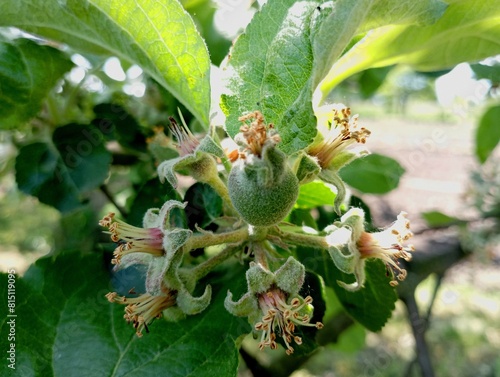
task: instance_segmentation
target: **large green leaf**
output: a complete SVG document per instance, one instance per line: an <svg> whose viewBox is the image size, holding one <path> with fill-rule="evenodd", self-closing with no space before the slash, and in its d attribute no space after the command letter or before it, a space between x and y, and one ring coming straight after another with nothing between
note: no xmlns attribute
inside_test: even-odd
<svg viewBox="0 0 500 377"><path fill-rule="evenodd" d="M311 41L311 24L314 13L318 13L319 1L311 1L297 2L293 0L271 1L263 6L261 11L254 16L245 33L239 37L234 46L226 69L229 74L228 85L230 92L222 96L222 108L227 116L226 129L232 137L238 132L241 124L237 119L244 113L260 109L268 123L273 123L282 138L281 149L289 154L306 147L317 133L312 107L312 86L310 78L313 67L313 61Z"/></svg>
<svg viewBox="0 0 500 377"><path fill-rule="evenodd" d="M16 159L16 179L19 189L27 194L35 196L42 202L52 206L63 212L67 212L73 210L81 205L82 195L102 184L107 177L111 160L111 154L106 149L103 142L105 133L96 127L89 125L70 124L59 128L53 133L53 144L39 142L27 145L21 148Z"/></svg>
<svg viewBox="0 0 500 377"><path fill-rule="evenodd" d="M323 98L337 85L351 75L369 68L386 66L400 63L412 65L416 69L423 71L432 71L444 69L465 61L475 61L500 53L500 8L495 0L480 0L478 1L456 1L451 3L441 18L432 25L410 25L386 26L372 31L338 60L333 66L320 86Z"/></svg>
<svg viewBox="0 0 500 377"><path fill-rule="evenodd" d="M43 99L54 86L59 78L72 67L72 63L67 56L60 51L48 46L42 46L32 41L25 39L18 39L10 42L0 42L0 129L8 129L17 127L22 125L34 116L40 111Z"/></svg>
<svg viewBox="0 0 500 377"><path fill-rule="evenodd" d="M390 24L411 24L426 25L434 23L440 18L447 7L446 1L438 0L423 0L419 1L405 0L376 0L371 2L369 13L357 32L364 32L369 30L375 28Z"/></svg>
<svg viewBox="0 0 500 377"><path fill-rule="evenodd" d="M312 95L315 88L327 73L335 60L340 56L355 34L368 25L402 22L413 22L426 23L434 21L442 12L443 5L441 1L433 0L421 1L416 6L414 1L374 0L362 0L358 1L344 0L322 2L311 0L307 1L282 0L268 2L255 16L245 32L235 43L226 71L228 75L228 91L222 97L221 106L227 116L226 127L229 134L233 136L238 132L240 125L238 118L241 114L260 109L268 122L274 124L282 139L281 149L287 153L293 153L307 146L316 135L316 121L312 114Z"/></svg>
<svg viewBox="0 0 500 377"><path fill-rule="evenodd" d="M47 0L43 1L29 0L4 0L0 5L0 26L15 26L42 36L72 45L77 49L91 49L95 51L94 47L138 64L156 80L176 96L203 124L207 126L210 101L209 75L210 61L206 47L191 18L177 0Z"/></svg>
<svg viewBox="0 0 500 377"><path fill-rule="evenodd" d="M489 108L483 115L480 120L476 133L476 155L481 163L484 163L488 158L497 145L500 140L500 104Z"/></svg>
<svg viewBox="0 0 500 377"><path fill-rule="evenodd" d="M416 23L422 25L433 23L441 16L446 7L445 2L438 0L423 0L419 1L409 0L360 0L356 1L346 0L338 0L333 3L333 10L327 17L323 19L314 40L314 49L315 61L313 86L316 87L325 76L344 50L352 40L354 35L365 32L372 28L392 24L412 24Z"/></svg>
<svg viewBox="0 0 500 377"><path fill-rule="evenodd" d="M365 193L384 194L396 188L399 184L400 177L404 174L405 170L396 160L386 156L378 154L370 154L368 156L355 160L340 170L340 176L350 186L360 191Z"/></svg>
<svg viewBox="0 0 500 377"><path fill-rule="evenodd" d="M350 292L339 286L337 280L349 283L354 282L354 276L343 273L337 269L327 251L300 247L297 252L300 261L309 269L321 275L324 279L326 285L333 288L339 300L348 314L368 329L372 331L379 331L391 316L397 297L395 290L390 285L391 278L387 274L385 266L381 261L366 261L366 278L365 287L358 291L354 292Z"/></svg>
<svg viewBox="0 0 500 377"><path fill-rule="evenodd" d="M205 312L176 323L169 323L159 319L149 327L150 331L141 338L136 337L133 327L123 320L124 307L107 302L104 296L109 290L109 276L103 267L102 259L97 254L79 257L73 254L60 257L54 261L48 258L39 261L28 271L23 279L18 279L16 283L17 304L16 309L16 371L18 376L125 376L236 376L238 357L235 341L238 336L248 332L250 327L245 320L231 315L225 311L223 303L230 282L244 287L245 281L227 280L215 287L213 301ZM6 300L7 275L1 275L0 295L5 304ZM8 327L4 314L1 329L3 335ZM6 354L6 342L2 342L2 353Z"/></svg>

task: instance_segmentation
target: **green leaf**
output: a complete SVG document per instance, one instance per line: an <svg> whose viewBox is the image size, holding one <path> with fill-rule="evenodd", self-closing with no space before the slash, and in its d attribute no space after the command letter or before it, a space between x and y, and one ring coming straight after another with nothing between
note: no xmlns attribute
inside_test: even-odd
<svg viewBox="0 0 500 377"><path fill-rule="evenodd" d="M372 28L390 24L409 24L413 23L426 24L435 22L442 14L446 6L444 2L437 0L428 0L416 2L412 0L360 0L356 1L346 0L338 0L333 3L329 2L320 6L323 13L333 4L333 11L324 18L319 26L314 41L314 49L315 61L313 86L316 87L326 75L332 66L348 46L355 35L365 32Z"/></svg>
<svg viewBox="0 0 500 377"><path fill-rule="evenodd" d="M340 176L350 186L364 193L383 194L388 192L394 189L398 186L400 178L406 170L395 160L386 156L378 154L372 154L355 160L340 170Z"/></svg>
<svg viewBox="0 0 500 377"><path fill-rule="evenodd" d="M103 143L104 135L100 130L90 125L68 124L55 130L53 134L53 145L41 142L30 144L21 148L16 159L16 179L19 189L24 193L35 196L42 202L52 206L63 212L68 212L75 209L81 205L83 194L101 185L107 177L111 160L111 155L106 149Z"/></svg>
<svg viewBox="0 0 500 377"><path fill-rule="evenodd" d="M325 286L325 296L327 304L326 312L325 313L325 318L327 322L329 318L330 318L334 316L343 310L343 308L335 293L335 291L329 286Z"/></svg>
<svg viewBox="0 0 500 377"><path fill-rule="evenodd" d="M306 209L317 208L315 207L326 205L333 206L334 201L336 195L328 185L321 181L315 181L300 186L298 198L295 205L295 208Z"/></svg>
<svg viewBox="0 0 500 377"><path fill-rule="evenodd" d="M368 329L372 331L379 331L391 316L394 309L398 297L394 289L390 284L391 278L387 273L386 267L382 261L378 260L368 260L365 267L366 277L365 288L355 292L350 292L336 284L332 286L345 309L351 316ZM347 275L336 269L331 272L335 281L340 280L349 284L355 281L353 275Z"/></svg>
<svg viewBox="0 0 500 377"><path fill-rule="evenodd" d="M281 137L280 148L285 152L291 154L307 146L316 134L316 123L312 108L312 93L313 89L310 77L313 67L311 39L311 23L320 1L296 2L294 0L270 1L254 16L245 33L238 38L231 52L231 58L226 69L229 75L228 82L229 92L223 95L221 106L227 116L226 129L233 138L239 130L241 123L238 119L242 114L256 110L261 111L268 123L273 123Z"/></svg>
<svg viewBox="0 0 500 377"><path fill-rule="evenodd" d="M476 155L481 163L485 162L496 147L500 139L500 125L499 121L500 117L500 105L495 105L497 106L490 107L483 115L480 120L476 133Z"/></svg>
<svg viewBox="0 0 500 377"><path fill-rule="evenodd" d="M34 143L21 148L17 157L15 166L16 174L16 180L19 190L29 195L35 196L43 203L53 206L62 212L66 212L76 208L80 205L79 194L77 189L71 180L58 153L49 144L43 143Z"/></svg>
<svg viewBox="0 0 500 377"><path fill-rule="evenodd" d="M61 253L86 253L95 250L96 234L96 225L98 222L97 214L91 206L84 206L65 214L61 215L57 228L53 228L52 233L54 238L52 250L55 255ZM110 256L112 251L114 248L110 250Z"/></svg>
<svg viewBox="0 0 500 377"><path fill-rule="evenodd" d="M351 75L369 68L381 67L400 63L408 64L421 71L435 71L450 67L465 61L476 61L497 54L500 49L500 9L495 0L480 0L475 2L469 1L457 1L451 3L441 18L433 24L428 26L410 25L386 26L372 31L338 60L333 66L320 86L323 98L337 85Z"/></svg>
<svg viewBox="0 0 500 377"><path fill-rule="evenodd" d="M334 344L329 344L328 346L329 348L342 353L354 354L362 350L366 345L366 331L364 327L359 324L355 324L348 328L339 335L338 341Z"/></svg>
<svg viewBox="0 0 500 377"><path fill-rule="evenodd" d="M110 139L115 139L125 148L142 152L146 152L147 149L146 138L142 131L138 122L129 114L127 110L118 104L108 103L101 103L94 107L95 118L92 120L92 124L101 129L105 128L110 131L105 136Z"/></svg>
<svg viewBox="0 0 500 377"><path fill-rule="evenodd" d="M173 200L182 201L182 199L175 189L167 182L162 184L156 176L142 185L138 190L132 202L129 213L127 217L127 222L135 226L141 227L143 223L143 218L147 210L151 208L161 208L166 201ZM171 214L170 214L171 226L183 228L187 226L186 216L183 210L179 208L173 208Z"/></svg>
<svg viewBox="0 0 500 377"><path fill-rule="evenodd" d="M285 220L293 224L300 226L307 226L317 230L318 226L314 218L311 213L310 209L306 209L294 208L289 215Z"/></svg>
<svg viewBox="0 0 500 377"><path fill-rule="evenodd" d="M455 217L450 216L438 211L428 211L421 214L422 217L426 222L429 227L436 227L447 226L459 223L463 221Z"/></svg>
<svg viewBox="0 0 500 377"><path fill-rule="evenodd" d="M369 14L370 9L375 0L362 0L354 2L349 0L338 0L340 1L330 2L321 5L321 16L317 18L316 31L313 42L314 63L313 72L313 81L312 85L314 89L328 72L333 63L339 58L357 32L359 27Z"/></svg>
<svg viewBox="0 0 500 377"><path fill-rule="evenodd" d="M189 229L194 229L197 224L200 228L204 228L211 224L214 220L222 215L223 207L223 203L221 198L213 188L208 184L197 182L189 188L185 195L185 200L188 204L185 210L188 218Z"/></svg>
<svg viewBox="0 0 500 377"><path fill-rule="evenodd" d="M240 128L239 116L244 113L260 109L268 123L273 123L282 138L281 149L290 155L308 146L316 134L316 121L312 114L312 95L315 88L327 73L333 63L342 53L356 33L362 30L363 22L379 23L406 22L427 22L435 20L437 14L442 13L443 3L435 0L423 1L417 4L413 1L364 0L354 2L350 0L339 0L334 2L284 0L269 2L255 15L246 31L235 43L226 71L228 72L228 92L223 95L221 106L227 116L226 129L233 138Z"/></svg>
<svg viewBox="0 0 500 377"><path fill-rule="evenodd" d="M48 46L42 46L32 41L25 39L18 39L10 42L0 40L0 129L9 129L21 126L33 117L41 110L42 102L61 76L72 67L72 63L65 54L58 50Z"/></svg>
<svg viewBox="0 0 500 377"><path fill-rule="evenodd" d="M364 211L365 223L365 230L369 232L372 231L378 231L378 228L374 227L373 224L372 216L370 207L360 198L354 195L351 195L350 198L349 203L349 207L347 208L356 207L360 208Z"/></svg>
<svg viewBox="0 0 500 377"><path fill-rule="evenodd" d="M471 64L470 67L472 69L477 80L484 79L490 80L493 86L498 86L500 83L500 64L490 66L481 64Z"/></svg>
<svg viewBox="0 0 500 377"><path fill-rule="evenodd" d="M372 97L378 90L385 80L392 67L382 67L380 68L375 68L366 70L361 73L358 79L360 93L364 99Z"/></svg>
<svg viewBox="0 0 500 377"><path fill-rule="evenodd" d="M92 376L122 376L126 374L132 376L236 376L238 364L238 354L235 343L237 337L248 332L250 327L245 320L231 315L224 310L223 302L230 284L245 286L243 270L236 268L243 279L220 280L211 304L207 310L200 314L175 323L158 320L149 326L150 333L138 339L132 326L123 319L123 306L109 303L103 296L109 289L109 276L105 270L100 256L94 254L83 257L68 256L60 257L54 261L49 258L41 259L27 271L25 278L16 280L16 324L16 369L20 376L57 376L66 377L87 375ZM7 275L1 276L0 294L5 304L6 300ZM6 334L8 325L4 319L1 325L2 334ZM2 342L1 349L6 355L6 342Z"/></svg>
<svg viewBox="0 0 500 377"><path fill-rule="evenodd" d="M205 44L196 29L193 21L177 0L65 0L47 0L42 2L33 0L5 0L0 5L0 26L15 26L27 31L68 44L78 49L104 50L109 54L118 56L139 65L158 82L176 96L204 125L208 127L208 116L210 104L210 60Z"/></svg>
<svg viewBox="0 0 500 377"><path fill-rule="evenodd" d="M65 126L57 128L52 135L53 142L60 154L60 156L73 182L80 192L88 191L99 186L107 177L111 160L111 154L106 149L104 145L104 137L102 132L95 127L88 125L70 124Z"/></svg>
<svg viewBox="0 0 500 377"><path fill-rule="evenodd" d="M403 0L377 0L372 2L370 11L363 23L358 32L362 32L389 24L410 24L425 25L432 24L438 20L443 14L447 7L446 2L439 0L425 0L421 1Z"/></svg>
<svg viewBox="0 0 500 377"><path fill-rule="evenodd" d="M324 279L327 286L333 288L339 300L348 314L365 327L372 331L379 331L391 316L393 310L394 310L397 297L395 290L390 285L391 278L387 274L385 264L378 260L368 260L366 263L366 280L364 289L354 292L350 292L339 286L336 280L340 280L349 283L354 282L354 276L343 273L336 268L326 250L321 250L299 247L297 253L300 261L309 269L321 275Z"/></svg>
<svg viewBox="0 0 500 377"><path fill-rule="evenodd" d="M226 56L229 51L232 42L220 33L215 25L214 20L215 11L217 10L217 4L212 0L185 0L181 1L184 8L188 11L195 21L199 30L207 45L213 65L219 66L221 62Z"/></svg>

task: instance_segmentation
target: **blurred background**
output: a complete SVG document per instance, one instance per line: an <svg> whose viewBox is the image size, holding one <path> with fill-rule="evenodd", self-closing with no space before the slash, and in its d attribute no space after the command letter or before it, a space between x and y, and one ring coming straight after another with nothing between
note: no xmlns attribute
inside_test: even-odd
<svg viewBox="0 0 500 377"><path fill-rule="evenodd" d="M374 224L379 227L388 226L402 209L409 213L417 249L414 260L408 265L409 277L399 288L401 299L392 318L380 333L372 333L340 316L336 342L327 341L311 358L297 361L294 377L319 376L419 376L416 357L423 357L416 350L428 353L437 376L500 377L500 246L498 221L500 216L500 152L495 147L500 137L500 56L474 64L461 64L448 71L423 73L402 65L370 70L349 78L332 93L332 101L344 103L360 116L359 123L373 132L366 145L370 151L395 158L405 170L396 189L386 194L362 193L353 188L352 192L370 206ZM139 152L124 154L115 152L112 172L106 183L88 197L89 206L63 213L17 190L15 174L15 161L20 149L26 142L46 137L46 131L35 123L14 132L0 131L0 269L4 272L13 267L21 275L33 261L45 255L63 250L91 250L100 236L96 218L103 210L129 206L135 192L151 173L150 162ZM54 106L67 109L68 104L57 102L61 92L77 106L77 117L85 117L99 104L119 104L137 120L144 135L155 138L154 126L166 125L167 119L180 105L144 74L138 66L131 66L115 58L100 60L96 57L73 54L72 60L75 65L51 94ZM221 2L209 21L197 13L196 3L186 5L205 31L215 65L219 63L228 51L232 39L249 21L254 10L235 0ZM262 352L253 354L242 351L241 376L251 376L257 365L271 365L281 354ZM338 315L342 308L329 308L328 316ZM196 131L196 122L190 122L191 128ZM18 33L14 28L4 33Z"/></svg>

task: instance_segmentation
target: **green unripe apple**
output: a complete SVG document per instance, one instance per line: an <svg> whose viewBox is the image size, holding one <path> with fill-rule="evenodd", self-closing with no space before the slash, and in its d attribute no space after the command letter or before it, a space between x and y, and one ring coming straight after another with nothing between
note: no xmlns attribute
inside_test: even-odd
<svg viewBox="0 0 500 377"><path fill-rule="evenodd" d="M297 177L286 163L286 156L273 145L267 145L264 149L261 157L251 156L234 164L228 179L228 189L230 198L236 210L246 222L254 226L270 226L278 223L284 219L293 206L297 198L299 190L299 185Z"/></svg>

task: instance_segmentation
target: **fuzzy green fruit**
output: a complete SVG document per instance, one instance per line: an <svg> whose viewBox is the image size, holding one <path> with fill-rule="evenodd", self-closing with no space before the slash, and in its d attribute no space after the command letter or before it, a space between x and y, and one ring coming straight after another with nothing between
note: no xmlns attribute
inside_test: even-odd
<svg viewBox="0 0 500 377"><path fill-rule="evenodd" d="M240 161L233 166L228 179L228 189L231 200L236 210L246 222L254 226L270 226L278 223L284 219L293 206L298 196L299 190L298 179L286 163L286 156L273 146L269 146L264 149L262 158L253 157Z"/></svg>

